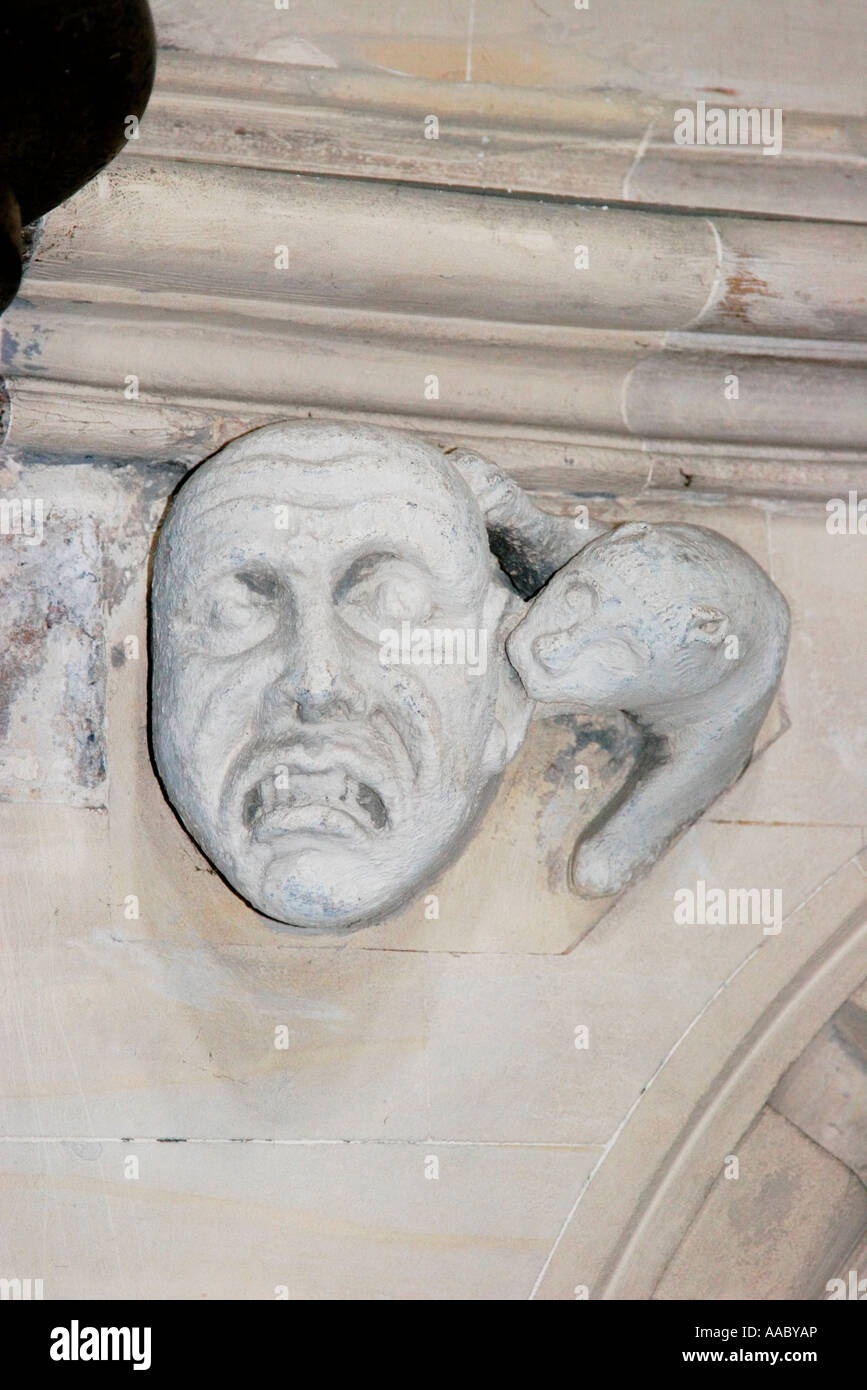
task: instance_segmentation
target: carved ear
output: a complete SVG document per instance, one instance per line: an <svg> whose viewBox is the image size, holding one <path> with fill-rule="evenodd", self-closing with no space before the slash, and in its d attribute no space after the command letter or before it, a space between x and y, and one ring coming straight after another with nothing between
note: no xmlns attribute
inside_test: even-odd
<svg viewBox="0 0 867 1390"><path fill-rule="evenodd" d="M728 615L720 609L707 606L693 607L687 632L687 640L699 642L712 646L719 646L728 634L730 627Z"/></svg>

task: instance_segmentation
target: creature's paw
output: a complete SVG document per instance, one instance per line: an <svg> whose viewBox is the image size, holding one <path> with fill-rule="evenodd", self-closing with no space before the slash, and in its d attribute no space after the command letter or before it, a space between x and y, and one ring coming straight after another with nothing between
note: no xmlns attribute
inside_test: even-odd
<svg viewBox="0 0 867 1390"><path fill-rule="evenodd" d="M615 837L606 837L602 834L577 844L573 853L569 870L572 887L581 897L598 898L616 895L629 885L639 866L628 855Z"/></svg>
<svg viewBox="0 0 867 1390"><path fill-rule="evenodd" d="M527 505L520 488L496 464L470 451L457 449L448 456L458 470L473 493L484 515L516 512Z"/></svg>

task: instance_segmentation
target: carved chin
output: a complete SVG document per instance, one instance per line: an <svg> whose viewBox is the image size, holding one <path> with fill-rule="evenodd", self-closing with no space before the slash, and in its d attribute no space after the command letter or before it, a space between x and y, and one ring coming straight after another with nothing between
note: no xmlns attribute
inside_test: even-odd
<svg viewBox="0 0 867 1390"><path fill-rule="evenodd" d="M203 837L200 843L232 887L257 911L288 926L324 931L339 931L376 922L405 904L450 860L457 844L471 829L488 800L489 788L481 795L460 802L443 794L383 808L388 818L384 825L379 804L346 807L329 804L279 802L236 831L229 854L223 837Z"/></svg>
<svg viewBox="0 0 867 1390"><path fill-rule="evenodd" d="M277 853L268 864L250 900L259 911L290 926L328 931L368 924L393 909L412 888L403 883L403 894L395 885L395 876L373 868L356 847L348 843L328 846L317 844L288 853Z"/></svg>

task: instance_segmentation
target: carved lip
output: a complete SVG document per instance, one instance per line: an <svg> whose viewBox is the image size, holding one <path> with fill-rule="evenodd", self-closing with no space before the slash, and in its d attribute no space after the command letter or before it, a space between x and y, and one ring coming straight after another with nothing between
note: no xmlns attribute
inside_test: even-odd
<svg viewBox="0 0 867 1390"><path fill-rule="evenodd" d="M293 833L310 834L323 834L345 838L352 838L363 832L363 828L356 819L347 812L324 803L309 802L304 805L281 807L264 815L254 823L251 832L252 838L258 843L267 843Z"/></svg>
<svg viewBox="0 0 867 1390"><path fill-rule="evenodd" d="M367 725L315 729L298 727L264 732L236 758L227 775L221 797L222 815L227 828L240 821L251 835L255 825L280 833L297 832L304 822L318 833L352 833L352 823L367 836L393 828L393 807L401 805L401 792L409 789L404 778L413 778L415 770L399 732L387 718L384 729L371 730L372 718ZM322 809L330 809L344 818L322 817ZM289 807L298 814L287 815Z"/></svg>
<svg viewBox="0 0 867 1390"><path fill-rule="evenodd" d="M261 843L295 832L325 833L345 837L382 831L389 823L385 802L379 792L340 762L324 766L317 761L299 760L293 756L292 761L276 763L250 785L243 797L240 813L254 840Z"/></svg>

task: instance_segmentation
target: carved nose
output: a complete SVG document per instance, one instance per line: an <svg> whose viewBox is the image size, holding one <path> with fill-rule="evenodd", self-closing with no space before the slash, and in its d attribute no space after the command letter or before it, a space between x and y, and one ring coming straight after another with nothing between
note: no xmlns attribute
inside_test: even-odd
<svg viewBox="0 0 867 1390"><path fill-rule="evenodd" d="M286 671L277 684L275 694L284 702L295 705L298 717L303 722L314 722L333 717L357 717L364 713L365 703L361 690L343 671L329 664L320 663L307 663L299 669Z"/></svg>
<svg viewBox="0 0 867 1390"><path fill-rule="evenodd" d="M284 670L272 689L273 698L281 703L294 705L299 719L303 722L313 722L336 717L357 717L365 713L366 703L363 693L347 665L347 654L341 650L339 635L332 630L327 612L322 610L309 615L309 621L294 634Z"/></svg>
<svg viewBox="0 0 867 1390"><path fill-rule="evenodd" d="M301 721L312 723L335 716L350 718L360 715L365 707L360 693L346 683L335 681L327 687L317 686L310 688L302 687L296 694L296 704Z"/></svg>

